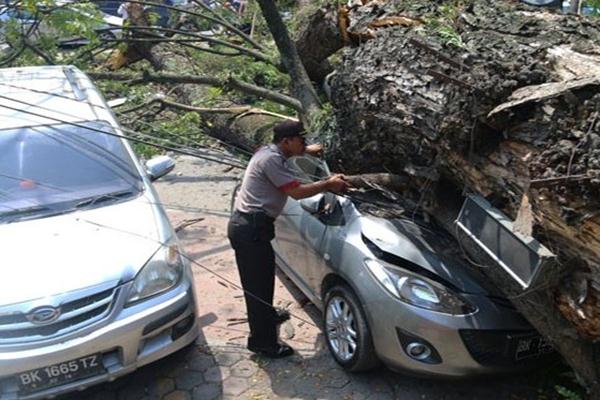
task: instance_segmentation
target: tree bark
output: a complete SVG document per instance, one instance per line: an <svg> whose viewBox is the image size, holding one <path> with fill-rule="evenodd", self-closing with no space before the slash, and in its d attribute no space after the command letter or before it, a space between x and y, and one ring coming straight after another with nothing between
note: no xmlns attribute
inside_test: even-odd
<svg viewBox="0 0 600 400"><path fill-rule="evenodd" d="M337 10L333 4L317 9L302 26L295 41L298 53L311 80L321 85L326 75L332 72L333 68L327 60L333 54L342 48L344 44L342 40L337 22Z"/></svg>
<svg viewBox="0 0 600 400"><path fill-rule="evenodd" d="M338 152L328 156L348 173L386 171L411 177L401 197L427 211L465 244L471 259L491 267L484 270L539 332L547 336L592 391L600 391L600 172L600 23L507 1L467 0L461 8L441 13L436 1L393 0L384 4L374 1L350 9L349 35L360 40L344 52L343 62L333 80L332 97L338 125ZM544 271L540 279L546 283L526 293L510 277L455 231L454 222L464 199L463 192L481 194L514 220L524 204L530 203L533 236L557 255L557 265ZM417 26L400 22L403 18L423 22Z"/></svg>

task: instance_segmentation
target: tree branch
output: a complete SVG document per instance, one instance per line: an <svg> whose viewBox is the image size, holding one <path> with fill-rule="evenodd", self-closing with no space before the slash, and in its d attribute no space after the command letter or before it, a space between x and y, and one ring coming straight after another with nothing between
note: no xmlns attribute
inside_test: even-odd
<svg viewBox="0 0 600 400"><path fill-rule="evenodd" d="M262 51L265 48L255 41L243 32L227 22L217 17L213 17L203 14L173 6L171 6L156 2L137 0L132 0L129 2L145 5L157 6L176 11L181 13L190 15L205 19L223 26L237 35L247 42L255 48ZM200 1L194 3L209 11L214 14L211 9ZM93 3L97 3L101 0L88 0Z"/></svg>
<svg viewBox="0 0 600 400"><path fill-rule="evenodd" d="M137 42L160 43L177 43L181 44L186 47L192 48L196 50L224 56L239 56L243 54L240 52L228 52L220 51L209 48L198 46L189 43L200 42L204 41L201 39L184 39L162 38L123 38L121 39L102 39L102 42L107 43L133 43Z"/></svg>
<svg viewBox="0 0 600 400"><path fill-rule="evenodd" d="M49 55L45 53L40 49L36 46L29 42L28 40L24 39L23 42L24 46L28 48L44 60L47 64L52 65L56 65L56 61Z"/></svg>
<svg viewBox="0 0 600 400"><path fill-rule="evenodd" d="M300 101L295 98L273 91L254 85L232 78L228 78L227 84L230 88L238 90L246 93L255 95L289 107L301 113L305 111Z"/></svg>
<svg viewBox="0 0 600 400"><path fill-rule="evenodd" d="M126 110L121 111L122 114L130 113L142 109L147 108L154 104L160 104L167 108L172 108L184 111L195 112L202 114L235 114L235 119L243 118L248 115L258 114L263 115L267 115L283 119L295 119L285 115L272 112L262 109L249 106L227 107L224 108L220 107L212 108L198 107L172 101L160 97L156 97L139 105L132 107Z"/></svg>
<svg viewBox="0 0 600 400"><path fill-rule="evenodd" d="M224 20L209 7L200 0L190 0L195 4L206 10L206 11L215 16L213 19L207 16L204 17L214 22L216 22L237 34L249 43L259 50L263 51L265 50L263 46L256 42L254 40L251 36L247 35L243 32L235 27Z"/></svg>
<svg viewBox="0 0 600 400"><path fill-rule="evenodd" d="M299 56L299 55L294 43L289 36L287 29L282 20L274 0L257 0L260 7L281 55L281 59L290 75L292 82L293 93L298 98L301 105L301 112L307 121L312 120L311 116L317 113L321 107L318 97Z"/></svg>
<svg viewBox="0 0 600 400"><path fill-rule="evenodd" d="M180 75L164 73L157 74L145 71L142 76L135 76L123 73L99 72L89 72L87 73L91 78L118 81L123 81L130 85L153 82L156 83L175 84L179 83L198 84L203 84L218 87L226 87L273 101L273 102L287 106L299 112L303 112L302 105L298 99L258 86L241 81L234 78L229 78L224 80L216 77L185 75Z"/></svg>
<svg viewBox="0 0 600 400"><path fill-rule="evenodd" d="M130 26L121 28L126 31L141 31L150 34L154 32L162 32L186 35L199 38L203 41L235 49L259 61L262 61L277 67L279 63L263 53L223 40L210 37L193 32L169 28L154 27ZM159 38L163 38L161 35Z"/></svg>

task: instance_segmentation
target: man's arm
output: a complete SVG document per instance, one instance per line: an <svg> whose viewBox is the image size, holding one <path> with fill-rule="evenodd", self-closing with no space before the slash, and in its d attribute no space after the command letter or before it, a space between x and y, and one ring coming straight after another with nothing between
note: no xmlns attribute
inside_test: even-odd
<svg viewBox="0 0 600 400"><path fill-rule="evenodd" d="M330 177L326 180L308 184L301 184L297 186L283 189L286 194L297 200L310 197L323 192L328 191L336 193L343 193L348 189L349 185L344 179L343 175L339 174Z"/></svg>

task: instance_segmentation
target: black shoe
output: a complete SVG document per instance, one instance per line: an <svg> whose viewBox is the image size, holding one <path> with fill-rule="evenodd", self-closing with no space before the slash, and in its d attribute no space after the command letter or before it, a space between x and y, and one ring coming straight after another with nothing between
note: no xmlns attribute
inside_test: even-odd
<svg viewBox="0 0 600 400"><path fill-rule="evenodd" d="M274 347L261 347L248 345L248 349L253 352L270 358L283 358L292 355L294 352L293 348L288 345L284 344L278 344Z"/></svg>
<svg viewBox="0 0 600 400"><path fill-rule="evenodd" d="M274 319L276 324L279 325L289 320L290 320L291 316L288 310L281 308L277 308L276 306L275 311L275 315Z"/></svg>

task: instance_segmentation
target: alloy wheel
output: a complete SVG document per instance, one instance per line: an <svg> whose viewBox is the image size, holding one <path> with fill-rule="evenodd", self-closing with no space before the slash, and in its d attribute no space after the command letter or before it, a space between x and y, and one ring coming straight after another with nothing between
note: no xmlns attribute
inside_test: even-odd
<svg viewBox="0 0 600 400"><path fill-rule="evenodd" d="M327 305L325 318L326 326L326 336L331 348L339 359L343 361L347 361L352 359L357 351L358 344L358 336L355 324L355 317L349 303L343 298L339 296L332 297Z"/></svg>

